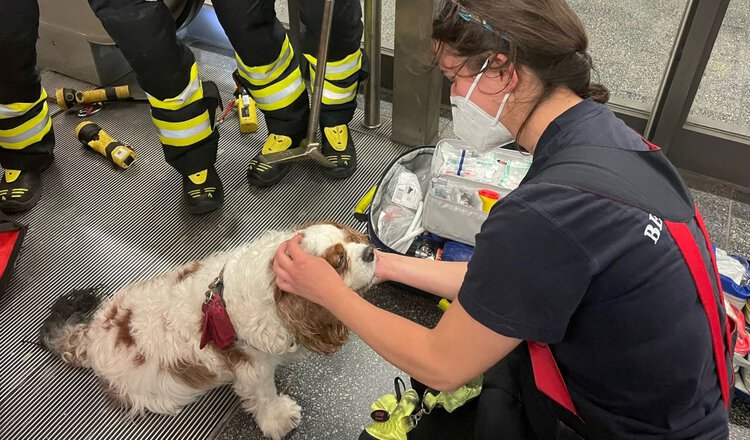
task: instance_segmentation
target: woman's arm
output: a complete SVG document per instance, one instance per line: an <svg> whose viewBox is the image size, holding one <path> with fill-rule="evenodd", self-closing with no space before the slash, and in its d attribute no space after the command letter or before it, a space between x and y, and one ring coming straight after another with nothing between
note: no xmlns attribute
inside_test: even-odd
<svg viewBox="0 0 750 440"><path fill-rule="evenodd" d="M514 349L522 341L497 334L473 319L461 306L459 300L452 304L434 329L427 328L370 304L347 288L330 297L323 305L382 357L420 382L438 391L453 391L490 368Z"/></svg>
<svg viewBox="0 0 750 440"><path fill-rule="evenodd" d="M452 300L457 296L467 270L468 265L464 262L445 262L421 259L376 251L376 276L379 281L394 281Z"/></svg>
<svg viewBox="0 0 750 440"><path fill-rule="evenodd" d="M438 390L454 390L488 369L516 347L521 340L506 337L494 332L473 319L456 300L433 330L427 328L370 304L346 286L338 275L325 260L306 254L299 246L300 237L296 237L280 246L275 256L273 268L277 276L277 284L282 290L302 296L328 309L366 343L387 360L419 381Z"/></svg>

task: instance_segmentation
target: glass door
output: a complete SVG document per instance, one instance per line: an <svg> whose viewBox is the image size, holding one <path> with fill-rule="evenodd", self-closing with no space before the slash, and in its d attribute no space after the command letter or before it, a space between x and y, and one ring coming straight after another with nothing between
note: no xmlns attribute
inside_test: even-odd
<svg viewBox="0 0 750 440"><path fill-rule="evenodd" d="M732 183L750 192L750 56L750 0L621 0L617 2L582 0L568 0L587 28L591 50L601 82L609 88L612 94L610 106L627 124L664 149L672 162L680 168Z"/></svg>
<svg viewBox="0 0 750 440"><path fill-rule="evenodd" d="M599 77L594 73L592 80L600 82L609 88L612 97L611 102L618 107L629 108L645 114L649 112L653 106L680 24L682 16L687 4L687 0L630 0L610 1L568 0L569 4L581 19L589 36L589 46Z"/></svg>

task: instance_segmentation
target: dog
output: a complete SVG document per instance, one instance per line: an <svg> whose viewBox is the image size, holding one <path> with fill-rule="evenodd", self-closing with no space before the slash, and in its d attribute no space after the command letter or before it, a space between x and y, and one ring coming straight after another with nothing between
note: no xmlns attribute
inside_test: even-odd
<svg viewBox="0 0 750 440"><path fill-rule="evenodd" d="M227 252L214 254L201 261L193 261L159 276L126 286L103 302L92 289L74 291L57 299L40 331L40 343L71 365L92 369L108 392L133 415L147 411L174 414L209 390L231 383L245 410L251 414L265 436L278 440L299 425L302 409L294 400L276 390L273 373L278 365L300 359L306 352L331 355L347 341L348 329L327 310L303 298L279 290L271 267L278 246L298 233L304 235L300 245L308 253L323 257L334 268L349 287L361 293L373 284L375 275L374 251L365 236L343 225L331 224L314 224L295 231L269 231L256 240ZM203 316L202 309L208 287L223 270L225 307L236 333L236 341L227 349L221 350L211 342L200 350Z"/></svg>

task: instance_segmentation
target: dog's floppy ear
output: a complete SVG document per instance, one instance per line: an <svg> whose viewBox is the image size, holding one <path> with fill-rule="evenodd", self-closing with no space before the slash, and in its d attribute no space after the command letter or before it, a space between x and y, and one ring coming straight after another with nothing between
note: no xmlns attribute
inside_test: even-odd
<svg viewBox="0 0 750 440"><path fill-rule="evenodd" d="M286 328L290 330L298 342L311 351L319 354L330 355L337 351L348 339L348 329L334 316L326 309L310 301L296 295L282 291L277 287L274 297L276 304L276 312Z"/></svg>

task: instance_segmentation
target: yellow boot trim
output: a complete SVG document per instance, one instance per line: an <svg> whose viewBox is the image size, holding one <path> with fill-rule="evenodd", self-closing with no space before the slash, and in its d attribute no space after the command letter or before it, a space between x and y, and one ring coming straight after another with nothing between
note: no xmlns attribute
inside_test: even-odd
<svg viewBox="0 0 750 440"><path fill-rule="evenodd" d="M4 130L0 130L0 147L7 149L20 150L40 141L50 130L52 126L51 119L49 115L47 103L44 102L40 112L29 120L15 128Z"/></svg>
<svg viewBox="0 0 750 440"><path fill-rule="evenodd" d="M189 196L194 199L199 198L204 194L209 198L213 198L213 193L216 192L216 187L203 187L205 188L192 190L188 192Z"/></svg>
<svg viewBox="0 0 750 440"><path fill-rule="evenodd" d="M190 146L208 137L213 131L208 111L204 111L202 114L186 121L178 122L167 122L151 117L156 128L161 143L165 145L177 147Z"/></svg>
<svg viewBox="0 0 750 440"><path fill-rule="evenodd" d="M6 169L5 172L5 179L7 183L12 183L16 181L22 172L19 170Z"/></svg>
<svg viewBox="0 0 750 440"><path fill-rule="evenodd" d="M282 135L270 134L267 138L263 147L261 153L265 155L266 154L276 153L287 150L292 144L292 140L290 137Z"/></svg>
<svg viewBox="0 0 750 440"><path fill-rule="evenodd" d="M358 49L357 51L338 61L330 61L326 63L326 70L325 79L330 81L343 80L359 72L362 66L362 52ZM310 64L311 72L312 73L317 65L317 59L313 56L309 54L304 55Z"/></svg>
<svg viewBox="0 0 750 440"><path fill-rule="evenodd" d="M324 127L324 134L326 138L334 150L341 152L345 151L348 143L348 126L344 124L332 127Z"/></svg>
<svg viewBox="0 0 750 440"><path fill-rule="evenodd" d="M183 91L175 97L161 100L147 94L147 97L151 106L160 109L173 111L178 110L190 104L203 98L203 91L202 84L198 76L198 69L197 64L194 63L191 68L190 75L190 81Z"/></svg>
<svg viewBox="0 0 750 440"><path fill-rule="evenodd" d="M349 86L345 87L339 87L330 82L326 79L324 83L322 100L322 104L331 105L343 104L356 99L358 83L356 82ZM314 92L315 72L311 70L311 88Z"/></svg>
<svg viewBox="0 0 750 440"><path fill-rule="evenodd" d="M198 172L190 175L188 175L189 180L194 184L196 185L200 185L206 182L207 178L208 171L209 170L205 169L203 170Z"/></svg>
<svg viewBox="0 0 750 440"><path fill-rule="evenodd" d="M40 97L36 101L28 103L20 103L4 104L0 104L0 119L6 119L21 116L25 114L32 108L42 101L46 99L48 96L44 88L41 88Z"/></svg>
<svg viewBox="0 0 750 440"><path fill-rule="evenodd" d="M269 64L261 66L247 66L235 51L235 56L238 66L239 74L251 84L255 86L263 86L270 83L275 80L288 68L294 57L294 53L287 35L282 45L279 55L276 60Z"/></svg>
<svg viewBox="0 0 750 440"><path fill-rule="evenodd" d="M287 77L261 89L254 90L250 90L250 94L256 102L258 108L264 111L272 111L281 109L286 107L296 100L305 91L305 85L300 72L299 68L292 71Z"/></svg>

